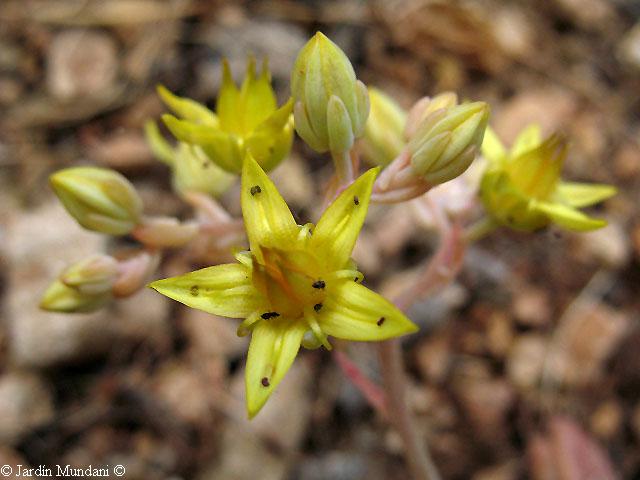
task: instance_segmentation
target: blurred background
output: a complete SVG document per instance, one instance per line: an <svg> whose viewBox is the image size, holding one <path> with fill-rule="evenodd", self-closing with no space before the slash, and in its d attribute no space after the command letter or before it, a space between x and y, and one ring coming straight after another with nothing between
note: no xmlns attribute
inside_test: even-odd
<svg viewBox="0 0 640 480"><path fill-rule="evenodd" d="M479 480L640 478L640 193L640 3L634 0L299 1L111 0L2 0L0 7L0 415L0 465L125 465L127 479L406 480L400 439L368 405L324 351L307 352L299 358L273 399L252 423L245 420L243 370L247 340L235 337L235 322L187 309L148 290L91 315L58 315L38 311L37 301L49 282L68 264L94 253L128 247L128 239L111 239L82 230L65 212L47 185L47 176L57 169L82 163L118 169L135 183L150 214L189 216L188 208L171 192L168 168L154 160L144 140L142 124L165 111L155 93L156 83L213 106L224 56L228 57L239 82L248 53L268 57L280 100L288 98L289 72L297 52L314 32L320 29L344 49L364 83L385 89L407 108L422 96L455 89L462 97L491 103L493 127L508 144L525 125L537 121L546 132L567 131L573 143L563 176L568 179L616 184L621 192L596 212L610 221L609 227L589 234L569 234L554 228L530 235L501 231L470 248L460 278L436 297L417 304L411 314L422 330L405 341L406 360L411 377L410 404L444 478ZM369 284L391 293L411 281L417 262L432 253L436 238L417 224L408 206L373 208L355 254ZM329 176L329 162L297 141L292 156L272 175L300 218L317 219L318 189ZM205 260L168 254L158 276L177 274L205 264ZM353 345L348 352L372 377L377 377L376 357L367 345ZM239 214L236 189L221 200L235 214Z"/></svg>

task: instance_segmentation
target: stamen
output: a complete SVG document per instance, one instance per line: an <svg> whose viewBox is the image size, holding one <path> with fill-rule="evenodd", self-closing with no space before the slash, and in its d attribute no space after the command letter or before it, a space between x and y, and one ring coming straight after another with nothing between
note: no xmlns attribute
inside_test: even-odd
<svg viewBox="0 0 640 480"><path fill-rule="evenodd" d="M311 330L318 341L328 350L332 350L332 347L327 338L327 336L322 330L315 316L306 311L305 319Z"/></svg>
<svg viewBox="0 0 640 480"><path fill-rule="evenodd" d="M256 185L251 187L250 192L251 195L254 196L257 194L261 193L261 187L258 185Z"/></svg>
<svg viewBox="0 0 640 480"><path fill-rule="evenodd" d="M323 289L326 287L326 283L322 280L318 280L312 284L312 287L316 289Z"/></svg>
<svg viewBox="0 0 640 480"><path fill-rule="evenodd" d="M243 337L247 335L251 332L253 325L257 323L261 318L258 312L254 312L250 315L238 326L236 334L240 337Z"/></svg>
<svg viewBox="0 0 640 480"><path fill-rule="evenodd" d="M328 276L328 280L353 279L357 282L362 281L364 277L363 274L356 270L344 269L346 270L338 270L333 272Z"/></svg>
<svg viewBox="0 0 640 480"><path fill-rule="evenodd" d="M261 313L261 318L265 320L268 320L272 318L278 317L281 315L277 312L273 312L266 312L262 314Z"/></svg>

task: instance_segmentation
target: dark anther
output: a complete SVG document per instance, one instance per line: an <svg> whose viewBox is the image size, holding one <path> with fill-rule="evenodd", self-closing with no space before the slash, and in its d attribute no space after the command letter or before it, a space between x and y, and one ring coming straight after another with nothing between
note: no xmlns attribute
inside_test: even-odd
<svg viewBox="0 0 640 480"><path fill-rule="evenodd" d="M256 185L252 187L251 186L250 193L253 197L254 196L257 194L261 193L261 189L260 186Z"/></svg>
<svg viewBox="0 0 640 480"><path fill-rule="evenodd" d="M319 281L315 281L312 285L313 288L318 289L324 289L326 285L326 283L322 280L317 280Z"/></svg>
<svg viewBox="0 0 640 480"><path fill-rule="evenodd" d="M261 313L261 318L266 320L280 316L280 314L276 312L267 312L262 314Z"/></svg>
<svg viewBox="0 0 640 480"><path fill-rule="evenodd" d="M358 282L358 278L357 275L354 279L354 282Z"/></svg>
<svg viewBox="0 0 640 480"><path fill-rule="evenodd" d="M354 203L356 206L360 204L358 196L354 196L353 199Z"/></svg>
<svg viewBox="0 0 640 480"><path fill-rule="evenodd" d="M198 296L199 294L199 289L198 285L194 285L190 288L190 292L192 296Z"/></svg>
<svg viewBox="0 0 640 480"><path fill-rule="evenodd" d="M267 377L263 377L261 380L261 384L263 387L267 387L270 386L270 382L268 378Z"/></svg>
<svg viewBox="0 0 640 480"><path fill-rule="evenodd" d="M380 317L378 321L375 323L379 326L382 326L385 320L385 317Z"/></svg>
<svg viewBox="0 0 640 480"><path fill-rule="evenodd" d="M313 307L316 312L319 312L321 309L323 305L321 304L323 303L318 303L313 306L315 307Z"/></svg>

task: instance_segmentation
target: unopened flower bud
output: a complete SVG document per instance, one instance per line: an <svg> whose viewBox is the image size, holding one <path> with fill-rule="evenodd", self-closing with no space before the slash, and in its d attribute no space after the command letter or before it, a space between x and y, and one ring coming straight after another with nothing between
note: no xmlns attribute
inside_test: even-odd
<svg viewBox="0 0 640 480"><path fill-rule="evenodd" d="M81 293L89 295L96 295L110 292L118 274L118 262L112 256L98 254L92 256L69 267L61 273L59 280L66 285L77 290Z"/></svg>
<svg viewBox="0 0 640 480"><path fill-rule="evenodd" d="M50 176L50 182L56 194L67 210L84 228L103 233L115 235L123 235L129 233L140 220L142 209L142 202L133 186L124 176L110 169L91 167L77 167L61 170Z"/></svg>
<svg viewBox="0 0 640 480"><path fill-rule="evenodd" d="M466 170L474 159L480 148L489 117L489 106L484 102L475 102L454 106L447 106L443 108L436 108L427 104L424 111L425 115L410 136L408 146L411 157L411 164L415 173L423 178L431 185L441 184L458 176ZM447 105L449 101L442 101Z"/></svg>
<svg viewBox="0 0 640 480"><path fill-rule="evenodd" d="M42 298L40 304L41 309L53 312L74 313L85 313L97 310L104 306L112 297L109 292L94 294L85 293L75 288L65 285L61 280L55 280L48 288Z"/></svg>
<svg viewBox="0 0 640 480"><path fill-rule="evenodd" d="M380 90L373 88L369 88L370 107L370 113L368 117L362 142L363 157L372 164L385 166L398 156L406 144L403 137L407 116L406 112L390 97Z"/></svg>
<svg viewBox="0 0 640 480"><path fill-rule="evenodd" d="M301 50L296 60L292 74L291 83L292 96L294 100L294 115L296 131L310 147L319 152L344 152L350 149L354 140L363 134L369 110L369 98L366 86L356 78L352 65L342 50L319 31Z"/></svg>

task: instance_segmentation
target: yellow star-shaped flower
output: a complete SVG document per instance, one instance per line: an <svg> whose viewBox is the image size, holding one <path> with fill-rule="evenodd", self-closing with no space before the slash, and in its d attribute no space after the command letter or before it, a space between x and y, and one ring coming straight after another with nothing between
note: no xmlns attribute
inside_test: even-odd
<svg viewBox="0 0 640 480"><path fill-rule="evenodd" d="M259 75L256 71L255 59L250 58L247 65L246 76L240 88L235 85L227 60L223 62L222 84L218 95L215 113L204 106L190 99L177 97L162 86L158 87L158 92L165 104L181 118L168 114L162 115L162 120L174 136L180 141L199 146L206 155L222 169L235 174L240 173L245 155L249 152L267 172L274 168L290 153L293 139L293 104L291 100L278 109L275 93L271 85L271 79L266 60Z"/></svg>
<svg viewBox="0 0 640 480"><path fill-rule="evenodd" d="M567 154L567 142L565 137L559 134L554 134L543 140L538 125L531 125L521 132L510 151L506 150L492 130L487 128L482 147L483 154L487 160L488 166L482 178L480 188L481 199L487 211L496 222L517 230L532 231L552 223L569 230L578 231L587 231L605 227L606 221L588 216L578 210L578 208L589 206L615 195L616 189L611 185L563 182L560 177L561 169Z"/></svg>
<svg viewBox="0 0 640 480"><path fill-rule="evenodd" d="M246 319L238 326L238 335L251 334L246 371L246 396L248 413L251 418L260 410L292 364L301 344L307 348L330 347L328 336L350 340L365 341L383 340L416 331L417 327L397 308L381 296L361 284L362 278L350 256L368 209L370 194L378 169L369 170L344 191L327 209L317 224L297 225L287 205L274 185L254 159L248 156L243 165L241 203L251 250L235 255L239 263L214 266L176 277L154 282L150 286L165 295L189 306L222 316Z"/></svg>

